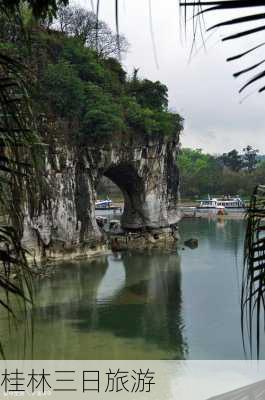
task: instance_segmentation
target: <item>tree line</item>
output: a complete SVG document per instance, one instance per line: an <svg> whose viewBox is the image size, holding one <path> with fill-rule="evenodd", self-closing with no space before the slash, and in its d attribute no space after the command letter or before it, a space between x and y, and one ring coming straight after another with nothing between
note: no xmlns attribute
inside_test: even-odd
<svg viewBox="0 0 265 400"><path fill-rule="evenodd" d="M180 169L181 181L181 193L182 197L191 198L204 197L208 195L239 195L245 197L249 197L252 193L254 188L259 184L265 184L265 161L262 156L259 156L259 150L248 145L240 153L235 149L220 155L213 155L205 153L200 149L195 149L185 148L181 149L178 160Z"/></svg>

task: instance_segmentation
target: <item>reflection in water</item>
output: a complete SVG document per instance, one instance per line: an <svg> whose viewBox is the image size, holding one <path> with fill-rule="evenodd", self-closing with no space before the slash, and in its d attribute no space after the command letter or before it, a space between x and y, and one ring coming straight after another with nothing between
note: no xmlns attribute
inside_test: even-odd
<svg viewBox="0 0 265 400"><path fill-rule="evenodd" d="M121 289L125 285L126 276L123 262L122 258L122 254L118 253L113 256L112 257L113 262L109 262L107 271L105 275L102 279L98 288L97 293L97 302L103 302L110 298L114 297L115 293Z"/></svg>
<svg viewBox="0 0 265 400"><path fill-rule="evenodd" d="M181 307L180 277L179 262L176 253L172 254L150 253L152 254L140 253L124 253L122 259L124 271L119 271L122 277L125 271L125 281L123 286L110 297L106 298L106 302L105 307L97 307L97 316L98 316L96 329L100 331L111 331L116 337L144 339L149 345L153 344L158 346L169 354L171 358L184 358L184 354L182 334ZM77 323L80 330L90 330L91 326L88 320L83 319ZM109 269L115 270L115 259L109 256ZM111 278L118 279L117 273L114 273Z"/></svg>
<svg viewBox="0 0 265 400"><path fill-rule="evenodd" d="M112 359L135 358L185 358L185 350L182 335L180 277L179 259L175 250L173 254L157 252L144 252L124 253L118 257L112 256L98 258L91 262L74 263L60 266L52 278L40 281L36 284L37 300L35 323L35 358L54 358L91 359L108 358ZM11 337L6 344L9 348L8 358L15 358L18 356L12 353L12 343L19 338Z"/></svg>
<svg viewBox="0 0 265 400"><path fill-rule="evenodd" d="M221 221L202 219L182 220L181 231L183 240L194 238L199 239L199 247L193 250L188 249L171 252L161 250L125 252L118 255L104 256L93 260L59 265L51 279L46 279L36 282L36 306L34 338L34 357L40 359L181 359L185 358L198 359L236 359L244 357L241 338L240 323L240 294L244 225L243 221ZM22 354L17 354L15 343L22 344L23 337L21 328L9 337L7 321L2 310L0 334L3 338L8 358L21 358Z"/></svg>

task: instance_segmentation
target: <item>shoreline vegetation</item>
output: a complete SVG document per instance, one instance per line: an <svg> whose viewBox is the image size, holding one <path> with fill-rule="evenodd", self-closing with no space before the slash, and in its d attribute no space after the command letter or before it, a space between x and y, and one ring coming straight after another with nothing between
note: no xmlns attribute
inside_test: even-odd
<svg viewBox="0 0 265 400"><path fill-rule="evenodd" d="M224 195L239 196L245 200L249 200L256 186L265 183L265 165L264 156L259 154L259 150L249 145L240 152L234 149L226 153L217 155L205 153L200 149L182 148L178 157L181 179L181 197L184 199L202 199L215 196L219 197Z"/></svg>

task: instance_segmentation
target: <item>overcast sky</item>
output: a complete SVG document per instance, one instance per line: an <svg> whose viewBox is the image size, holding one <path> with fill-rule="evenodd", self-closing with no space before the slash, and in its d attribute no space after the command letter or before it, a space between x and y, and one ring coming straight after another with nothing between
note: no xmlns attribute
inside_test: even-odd
<svg viewBox="0 0 265 400"><path fill-rule="evenodd" d="M169 90L169 108L178 111L185 119L185 128L181 140L183 147L201 148L205 151L213 153L221 153L235 148L241 151L243 147L249 144L265 153L265 94L253 94L241 103L246 94L252 93L256 86L248 90L242 95L237 94L241 84L246 81L247 76L238 81L231 74L239 69L245 68L262 59L263 48L251 55L247 56L241 65L237 63L226 63L226 58L263 41L261 33L250 39L242 39L224 44L220 40L221 35L228 32L228 29L213 33L207 42L207 53L202 49L193 55L192 59L189 63L189 55L192 43L191 36L181 41L181 31L179 24L178 0L152 0L152 20L159 68L156 65L150 32L148 0L120 0L120 30L127 38L130 44L130 49L123 63L127 71L130 75L134 67L139 68L139 76L154 80L159 80L167 85ZM114 0L101 0L100 17L115 29ZM73 1L90 9L92 0ZM206 21L208 26L217 20L214 15L208 15ZM236 31L240 28L233 28L232 32ZM191 21L188 28L192 28ZM218 20L224 16L218 16Z"/></svg>

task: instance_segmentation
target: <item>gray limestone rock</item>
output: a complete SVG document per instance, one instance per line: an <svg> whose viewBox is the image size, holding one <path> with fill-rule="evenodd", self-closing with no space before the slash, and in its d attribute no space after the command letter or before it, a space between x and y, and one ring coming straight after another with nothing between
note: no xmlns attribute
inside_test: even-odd
<svg viewBox="0 0 265 400"><path fill-rule="evenodd" d="M122 229L131 232L142 230L163 229L178 223L180 217L178 208L179 188L179 173L176 161L179 145L178 139L160 138L152 141L140 140L139 138L125 142L102 145L72 146L61 140L57 140L55 144L48 146L45 164L45 176L48 190L44 204L38 211L27 210L25 217L24 244L33 249L39 248L39 252L43 257L65 251L80 254L88 248L95 248L95 242L102 246L102 234L96 221L95 210L96 190L101 177L105 176L113 181L122 191L124 198L124 211L121 222Z"/></svg>

